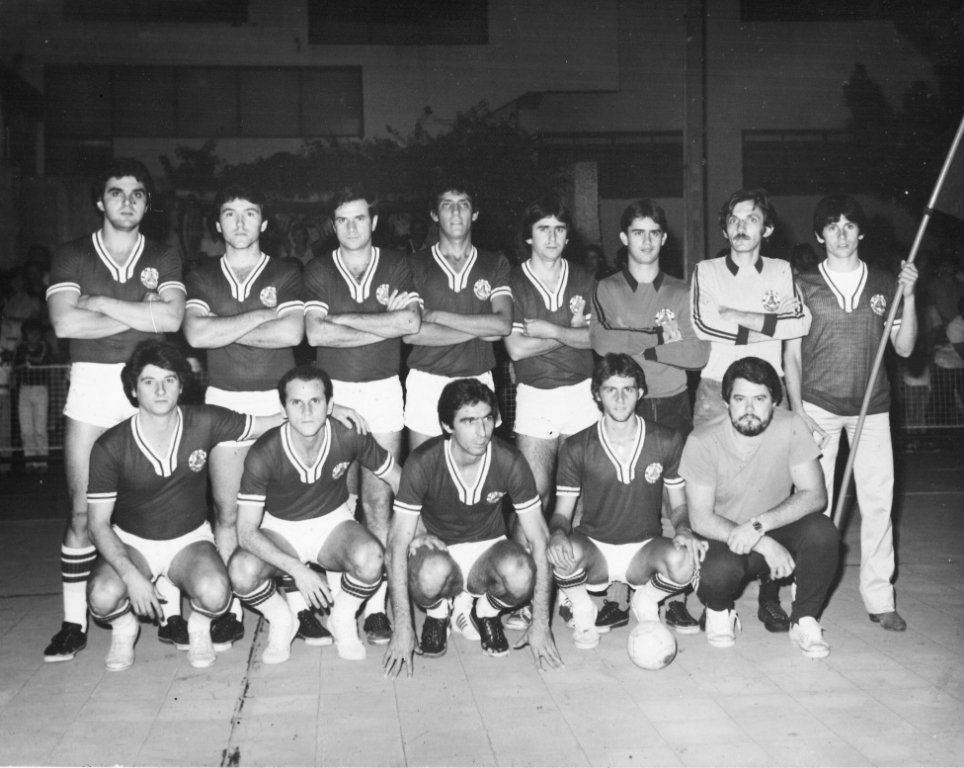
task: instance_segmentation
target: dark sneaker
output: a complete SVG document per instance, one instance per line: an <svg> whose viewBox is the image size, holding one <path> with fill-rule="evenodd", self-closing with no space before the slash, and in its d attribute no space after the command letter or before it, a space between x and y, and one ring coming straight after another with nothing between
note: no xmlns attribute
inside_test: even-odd
<svg viewBox="0 0 964 768"><path fill-rule="evenodd" d="M322 624L316 615L310 610L305 609L298 613L299 625L296 636L305 640L306 645L313 646L329 646L333 644L334 640L331 634Z"/></svg>
<svg viewBox="0 0 964 768"><path fill-rule="evenodd" d="M775 633L781 633L790 631L790 621L789 617L783 609L778 601L769 601L759 604L758 615L759 620L763 622L768 632Z"/></svg>
<svg viewBox="0 0 964 768"><path fill-rule="evenodd" d="M608 632L612 629L627 625L629 621L629 611L620 609L618 603L606 600L604 600L603 606L599 611L595 623L595 627L599 633L604 634Z"/></svg>
<svg viewBox="0 0 964 768"><path fill-rule="evenodd" d="M179 650L189 650L190 644L187 622L181 615L170 616L165 625L160 626L158 630L158 640L163 643L174 645Z"/></svg>
<svg viewBox="0 0 964 768"><path fill-rule="evenodd" d="M392 635L392 629L387 615L381 611L370 615L366 617L363 626L366 637L369 644L378 645L386 644L390 642Z"/></svg>
<svg viewBox="0 0 964 768"><path fill-rule="evenodd" d="M229 650L234 642L240 641L244 636L244 626L230 610L224 614L214 619L211 625L211 637L216 652L223 652Z"/></svg>
<svg viewBox="0 0 964 768"><path fill-rule="evenodd" d="M685 635L688 634L698 634L701 628L699 622L689 613L684 601L680 600L666 603L665 620L666 625L674 629L676 633Z"/></svg>
<svg viewBox="0 0 964 768"><path fill-rule="evenodd" d="M895 610L893 611L877 614L869 614L870 621L880 624L884 630L902 632L906 630L906 622Z"/></svg>
<svg viewBox="0 0 964 768"><path fill-rule="evenodd" d="M444 655L447 649L447 638L449 630L449 618L441 619L427 616L423 626L420 649L422 655L430 657L438 657Z"/></svg>
<svg viewBox="0 0 964 768"><path fill-rule="evenodd" d="M72 622L62 622L61 630L53 636L50 643L44 652L44 662L61 662L73 659L77 652L85 648L87 643L87 634L82 630L80 625Z"/></svg>
<svg viewBox="0 0 964 768"><path fill-rule="evenodd" d="M482 618L477 615L475 604L470 614L470 619L473 625L479 633L481 638L481 645L484 652L493 657L501 657L509 654L509 644L505 635L500 616Z"/></svg>

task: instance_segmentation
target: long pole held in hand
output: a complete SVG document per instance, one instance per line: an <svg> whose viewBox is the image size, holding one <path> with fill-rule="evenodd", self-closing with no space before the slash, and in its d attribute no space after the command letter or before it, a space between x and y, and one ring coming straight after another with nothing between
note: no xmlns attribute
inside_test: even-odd
<svg viewBox="0 0 964 768"><path fill-rule="evenodd" d="M854 463L862 430L872 396L873 386L881 366L889 337L902 297L902 288L898 285L887 319L884 333L881 338L863 400L843 477L833 521L839 530L842 523L846 497L852 475ZM939 195L947 176L953 160L964 136L964 117L962 119L923 216L906 263L914 262Z"/></svg>

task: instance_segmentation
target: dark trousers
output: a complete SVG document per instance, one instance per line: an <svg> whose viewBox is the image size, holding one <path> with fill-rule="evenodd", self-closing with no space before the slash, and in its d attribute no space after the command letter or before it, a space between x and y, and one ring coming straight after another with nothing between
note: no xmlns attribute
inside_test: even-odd
<svg viewBox="0 0 964 768"><path fill-rule="evenodd" d="M638 400L635 410L640 417L653 421L678 431L685 440L693 428L692 410L688 392L684 391L675 395L658 398L642 398Z"/></svg>
<svg viewBox="0 0 964 768"><path fill-rule="evenodd" d="M766 535L775 540L788 550L795 562L794 576L797 588L790 618L792 623L805 616L818 618L836 574L838 565L840 536L832 521L821 513L811 513L797 521L781 528L768 531ZM701 566L697 596L709 609L721 611L733 608L735 599L749 580L769 574L769 568L764 557L755 551L747 555L735 555L724 542L710 540L708 550Z"/></svg>

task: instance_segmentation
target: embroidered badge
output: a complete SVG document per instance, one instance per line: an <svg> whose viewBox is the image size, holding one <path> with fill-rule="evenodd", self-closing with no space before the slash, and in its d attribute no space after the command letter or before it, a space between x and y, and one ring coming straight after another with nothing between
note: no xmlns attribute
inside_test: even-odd
<svg viewBox="0 0 964 768"><path fill-rule="evenodd" d="M646 481L652 484L657 482L661 477L663 469L662 465L658 462L654 462L647 467L644 474Z"/></svg>
<svg viewBox="0 0 964 768"><path fill-rule="evenodd" d="M190 469L195 472L200 472L205 465L207 456L206 451L199 449L191 453L188 463Z"/></svg>
<svg viewBox="0 0 964 768"><path fill-rule="evenodd" d="M585 300L582 296L576 295L570 298L569 307L571 314L583 314L585 307Z"/></svg>
<svg viewBox="0 0 964 768"><path fill-rule="evenodd" d="M491 287L488 281L484 279L479 279L474 285L474 293L479 300L488 300L492 292Z"/></svg>
<svg viewBox="0 0 964 768"><path fill-rule="evenodd" d="M159 283L159 278L158 271L152 267L148 267L143 269L140 275L140 279L143 286L149 290L156 290Z"/></svg>
<svg viewBox="0 0 964 768"><path fill-rule="evenodd" d="M270 308L273 308L277 306L277 289L273 286L268 286L260 291L260 299L263 305Z"/></svg>
<svg viewBox="0 0 964 768"><path fill-rule="evenodd" d="M505 497L505 492L496 491L492 491L487 495L486 499L488 503L495 503L501 500L504 495Z"/></svg>
<svg viewBox="0 0 964 768"><path fill-rule="evenodd" d="M780 300L779 293L774 290L768 290L763 293L762 301L763 307L766 312L776 312L780 305Z"/></svg>
<svg viewBox="0 0 964 768"><path fill-rule="evenodd" d="M332 471L332 479L339 479L346 471L350 464L350 462L341 462L334 467Z"/></svg>
<svg viewBox="0 0 964 768"><path fill-rule="evenodd" d="M662 308L656 313L655 320L658 325L665 325L676 320L675 314L670 308Z"/></svg>
<svg viewBox="0 0 964 768"><path fill-rule="evenodd" d="M881 316L885 313L887 306L887 301L885 296L881 294L875 294L870 301L870 306L872 310L876 315Z"/></svg>
<svg viewBox="0 0 964 768"><path fill-rule="evenodd" d="M381 284L376 290L376 300L386 307L389 301L390 291L388 284Z"/></svg>

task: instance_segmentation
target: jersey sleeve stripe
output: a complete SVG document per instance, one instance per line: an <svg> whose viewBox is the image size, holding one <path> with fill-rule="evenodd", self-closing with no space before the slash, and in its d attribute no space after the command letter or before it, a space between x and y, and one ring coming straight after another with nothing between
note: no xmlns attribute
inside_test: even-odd
<svg viewBox="0 0 964 768"><path fill-rule="evenodd" d="M317 300L312 300L304 303L304 313L306 314L311 311L318 311L322 312L327 316L329 309L329 305L325 302Z"/></svg>
<svg viewBox="0 0 964 768"><path fill-rule="evenodd" d="M187 290L185 284L179 281L166 281L158 286L158 294L168 289L179 290L186 294Z"/></svg>
<svg viewBox="0 0 964 768"><path fill-rule="evenodd" d="M72 291L81 294L81 289L79 283L71 282L67 282L63 283L59 283L51 286L46 290L45 298L49 299L50 296L56 293L66 291Z"/></svg>
<svg viewBox="0 0 964 768"><path fill-rule="evenodd" d="M193 308L202 310L206 314L210 314L210 306L203 299L193 298L186 301L185 308Z"/></svg>
<svg viewBox="0 0 964 768"><path fill-rule="evenodd" d="M513 294L510 286L500 286L493 289L490 294L490 300L499 296L507 296L511 298Z"/></svg>
<svg viewBox="0 0 964 768"><path fill-rule="evenodd" d="M418 303L420 306L422 302L420 295L416 292L413 291L411 297L406 305L413 303Z"/></svg>
<svg viewBox="0 0 964 768"><path fill-rule="evenodd" d="M255 417L249 414L246 417L244 429L242 435L235 441L240 442L250 439L251 435L254 430L255 424Z"/></svg>
<svg viewBox="0 0 964 768"><path fill-rule="evenodd" d="M377 469L376 469L373 474L380 478L392 470L395 465L394 459L390 454L385 462Z"/></svg>
<svg viewBox="0 0 964 768"><path fill-rule="evenodd" d="M557 485L556 492L558 496L579 496L581 492L581 487L563 486Z"/></svg>
<svg viewBox="0 0 964 768"><path fill-rule="evenodd" d="M421 505L409 504L402 502L396 500L394 504L394 510L400 513L412 515L420 515L422 507Z"/></svg>
<svg viewBox="0 0 964 768"><path fill-rule="evenodd" d="M522 503L514 505L515 511L519 514L525 513L537 510L540 508L541 501L538 495L534 498Z"/></svg>
<svg viewBox="0 0 964 768"><path fill-rule="evenodd" d="M237 498L238 504L258 505L263 506L266 500L266 495L254 494L247 494L239 493Z"/></svg>
<svg viewBox="0 0 964 768"><path fill-rule="evenodd" d="M304 303L300 301L288 301L290 302L285 302L279 305L276 310L279 315L293 311L301 313L304 313Z"/></svg>
<svg viewBox="0 0 964 768"><path fill-rule="evenodd" d="M88 503L101 503L113 501L117 500L118 493L115 491L111 492L87 493L87 499Z"/></svg>
<svg viewBox="0 0 964 768"><path fill-rule="evenodd" d="M681 488L685 487L685 480L680 476L672 478L664 478L663 480L664 486L675 488Z"/></svg>

